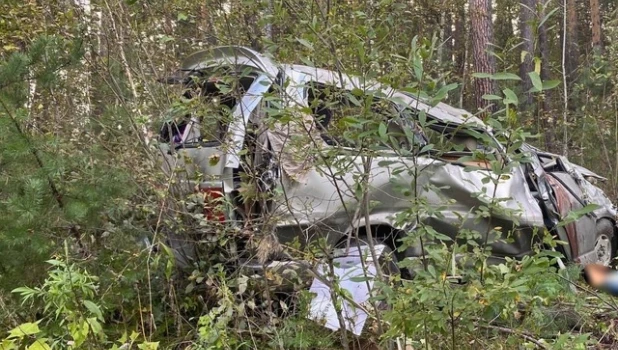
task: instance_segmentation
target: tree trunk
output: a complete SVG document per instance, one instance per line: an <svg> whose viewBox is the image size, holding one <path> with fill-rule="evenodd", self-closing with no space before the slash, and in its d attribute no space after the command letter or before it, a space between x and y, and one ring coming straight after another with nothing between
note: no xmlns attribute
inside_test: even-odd
<svg viewBox="0 0 618 350"><path fill-rule="evenodd" d="M216 46L218 43L217 34L214 27L212 22L211 11L211 7L207 3L203 3L199 5L198 16L199 20L197 24L198 34L199 37L204 37L206 42L211 46Z"/></svg>
<svg viewBox="0 0 618 350"><path fill-rule="evenodd" d="M552 118L551 107L551 90L544 91L540 114L540 123L536 124L541 126L541 130L540 131L544 133L545 148L549 151L554 151L553 141L555 137L553 132L556 128L556 124L555 120L549 120ZM541 70L540 75L543 82L550 80L550 71L549 67L550 63L550 55L547 31L547 23L545 23L539 27L539 44L541 59ZM544 18L546 14L546 4L551 0L540 0L541 4L540 9L539 18Z"/></svg>
<svg viewBox="0 0 618 350"><path fill-rule="evenodd" d="M491 12L491 0L470 0L469 4L470 12L472 39L472 51L474 67L474 72L494 74L496 70L495 67L495 58L490 52L493 39L493 28ZM493 105L489 104L487 100L483 99L483 95L488 94L493 94L496 89L494 80L485 78L483 79L475 79L475 95L476 107L479 109L485 109L494 110ZM487 117L487 112L483 112L483 116Z"/></svg>
<svg viewBox="0 0 618 350"><path fill-rule="evenodd" d="M465 0L457 0L455 14L455 32L453 33L454 41L454 66L456 75L460 80L461 84L458 91L459 97L458 107L463 108L464 95L466 84L465 74L467 63L467 43L468 37L466 28L467 24L467 16L465 8Z"/></svg>
<svg viewBox="0 0 618 350"><path fill-rule="evenodd" d="M91 22L92 20L92 11L90 0L75 0L75 4L79 9L81 13L81 20L85 27L85 36L86 48L84 52L84 56L82 62L86 68L79 74L78 81L82 86L80 96L76 96L77 111L78 111L85 117L81 119L83 128L85 122L90 115L92 108L91 94L92 88L92 76L90 66L87 65L96 57L93 54L92 39L93 35L98 39L100 35L99 31L100 27L96 28L97 32L93 33Z"/></svg>
<svg viewBox="0 0 618 350"><path fill-rule="evenodd" d="M453 58L452 56L453 52L453 32L452 27L453 23L452 12L450 8L445 11L444 17L445 15L444 28L444 41L445 39L444 46L444 60L447 64L450 70L452 66Z"/></svg>
<svg viewBox="0 0 618 350"><path fill-rule="evenodd" d="M522 90L525 95L525 101L524 108L529 109L533 104L533 95L527 92L533 87L528 73L534 70L533 58L535 54L533 32L532 28L535 8L536 8L535 4L536 0L521 0L520 5L520 10L519 23L522 43L521 50L521 60L519 70L519 74L522 81Z"/></svg>
<svg viewBox="0 0 618 350"><path fill-rule="evenodd" d="M566 39L566 68L567 78L570 86L572 84L579 65L579 58L580 54L578 40L578 24L577 5L576 0L568 0L567 3L566 14L567 18Z"/></svg>
<svg viewBox="0 0 618 350"><path fill-rule="evenodd" d="M274 5L273 0L268 0L266 8L263 12L271 18L267 23L266 22L263 29L265 37L272 42L274 38L273 32L272 17L274 10Z"/></svg>
<svg viewBox="0 0 618 350"><path fill-rule="evenodd" d="M592 39L593 47L595 54L599 54L603 52L602 35L602 27L600 11L600 5L599 0L590 0L590 6L592 33Z"/></svg>
<svg viewBox="0 0 618 350"><path fill-rule="evenodd" d="M497 1L496 8L496 13L494 27L494 34L496 45L501 49L506 49L509 44L509 40L513 38L514 34L513 25L512 11L512 7L511 0L501 0Z"/></svg>
<svg viewBox="0 0 618 350"><path fill-rule="evenodd" d="M467 17L464 4L460 1L458 1L457 6L455 25L454 40L454 46L455 66L458 77L463 78L466 61L465 63L466 39L467 36L466 31L466 19Z"/></svg>

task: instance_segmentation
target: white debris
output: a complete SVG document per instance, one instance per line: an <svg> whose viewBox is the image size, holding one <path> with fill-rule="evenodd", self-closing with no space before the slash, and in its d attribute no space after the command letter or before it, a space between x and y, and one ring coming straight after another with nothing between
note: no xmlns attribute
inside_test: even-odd
<svg viewBox="0 0 618 350"><path fill-rule="evenodd" d="M368 302L376 274L376 266L371 257L369 247L361 246L363 253L361 257L358 247L351 247L349 255L339 258L335 258L333 263L334 273L341 289L351 297L353 303L343 299L341 295L335 295L342 306L342 314L346 329L357 335L361 334L368 316L366 311L353 305L368 306ZM317 294L312 301L308 318L317 322L334 331L339 330L341 327L335 306L333 305L330 287L316 277L311 284L310 292ZM321 264L317 269L325 279L330 281L329 274L329 268L327 264ZM380 257L386 246L376 244L376 258ZM361 263L362 258L365 262L365 271Z"/></svg>

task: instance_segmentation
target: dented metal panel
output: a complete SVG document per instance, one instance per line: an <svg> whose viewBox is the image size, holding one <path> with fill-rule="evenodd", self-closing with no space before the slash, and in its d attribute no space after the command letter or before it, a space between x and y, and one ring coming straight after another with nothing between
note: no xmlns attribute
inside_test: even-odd
<svg viewBox="0 0 618 350"><path fill-rule="evenodd" d="M565 187L555 178L548 175L547 179L554 192L556 200L558 212L564 219L572 210L579 209L571 195ZM571 257L578 257L580 253L578 240L577 229L575 222L571 222L564 226L568 239L570 250Z"/></svg>

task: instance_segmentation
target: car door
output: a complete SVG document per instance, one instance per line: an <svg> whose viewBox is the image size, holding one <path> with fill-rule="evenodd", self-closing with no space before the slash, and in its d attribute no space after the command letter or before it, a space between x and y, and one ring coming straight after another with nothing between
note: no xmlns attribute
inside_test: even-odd
<svg viewBox="0 0 618 350"><path fill-rule="evenodd" d="M522 151L528 153L530 162L522 165L522 167L526 173L529 188L533 191L534 198L537 200L543 212L545 224L548 230L554 234L557 239L568 244L568 249L560 246L557 248L562 251L568 260L574 260L578 255L578 241L574 224L562 225L558 225L567 214L570 206L568 196L563 186L552 178L545 170L536 150L525 143L522 147Z"/></svg>
<svg viewBox="0 0 618 350"><path fill-rule="evenodd" d="M288 242L300 237L302 243L317 242L320 238L324 238L328 248L343 239L346 233L352 232L356 227L365 226L368 219L370 225L381 225L394 226L394 214L409 207L409 199L403 197L392 185L394 166L388 166L388 161L396 158L412 167L415 160L411 157L400 157L386 143L380 146L363 144L355 141L355 137L365 140L375 139L367 133L371 130L382 130L383 133L393 135L398 131L400 135L404 133L396 121L388 119L397 116L397 107L387 100L380 101L390 108L390 112L382 114L383 120L377 122L374 128L361 125L368 112L361 101L369 101L361 96L352 97L352 91L325 85L317 87L302 87L303 104L305 109L311 111L312 123L307 140L314 145L312 154L306 156L314 161L299 178L294 179L283 169L282 186L284 198L280 207L281 220L278 226L279 235L282 240ZM368 198L371 203L371 208L365 217L360 201L363 196L361 183L365 174L368 174ZM373 149L372 156L367 156L369 146Z"/></svg>
<svg viewBox="0 0 618 350"><path fill-rule="evenodd" d="M595 249L597 215L593 212L582 215L574 221L570 220L565 221L570 214L585 207L588 203L585 199L584 192L576 180L569 172L567 168L559 156L547 153L531 150L537 163L535 167L543 169L538 171L544 173L544 181L551 190L551 204L546 207L551 210L553 229L560 240L568 242L569 248L565 252L567 258L583 264L594 263L598 260ZM556 225L563 220L562 224Z"/></svg>
<svg viewBox="0 0 618 350"><path fill-rule="evenodd" d="M557 200L563 219L566 219L569 214L577 210L581 210L590 203L586 198L584 190L579 184L576 178L570 173L565 165L560 158L556 158L557 163L557 167L549 173L550 182L555 191ZM571 250L575 261L586 264L596 262L597 258L595 249L596 235L596 226L597 218L594 212L589 212L580 216L573 222L567 224L566 229L570 237Z"/></svg>

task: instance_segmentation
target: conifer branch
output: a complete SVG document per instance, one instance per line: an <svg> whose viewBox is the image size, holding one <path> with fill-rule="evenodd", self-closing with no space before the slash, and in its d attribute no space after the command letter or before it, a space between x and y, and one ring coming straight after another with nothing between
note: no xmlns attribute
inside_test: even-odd
<svg viewBox="0 0 618 350"><path fill-rule="evenodd" d="M5 101L0 98L0 102L8 117L10 118L16 129L18 134L22 137L28 146L30 152L33 156L39 168L44 169L44 164L37 148L33 144L31 140L21 127L18 121L5 103ZM53 196L58 205L58 206L62 211L65 207L63 196L57 186L51 177L47 173L46 175L47 181ZM81 251L84 252L84 247L81 241L81 235L76 225L72 223L69 226L69 231L76 241Z"/></svg>

